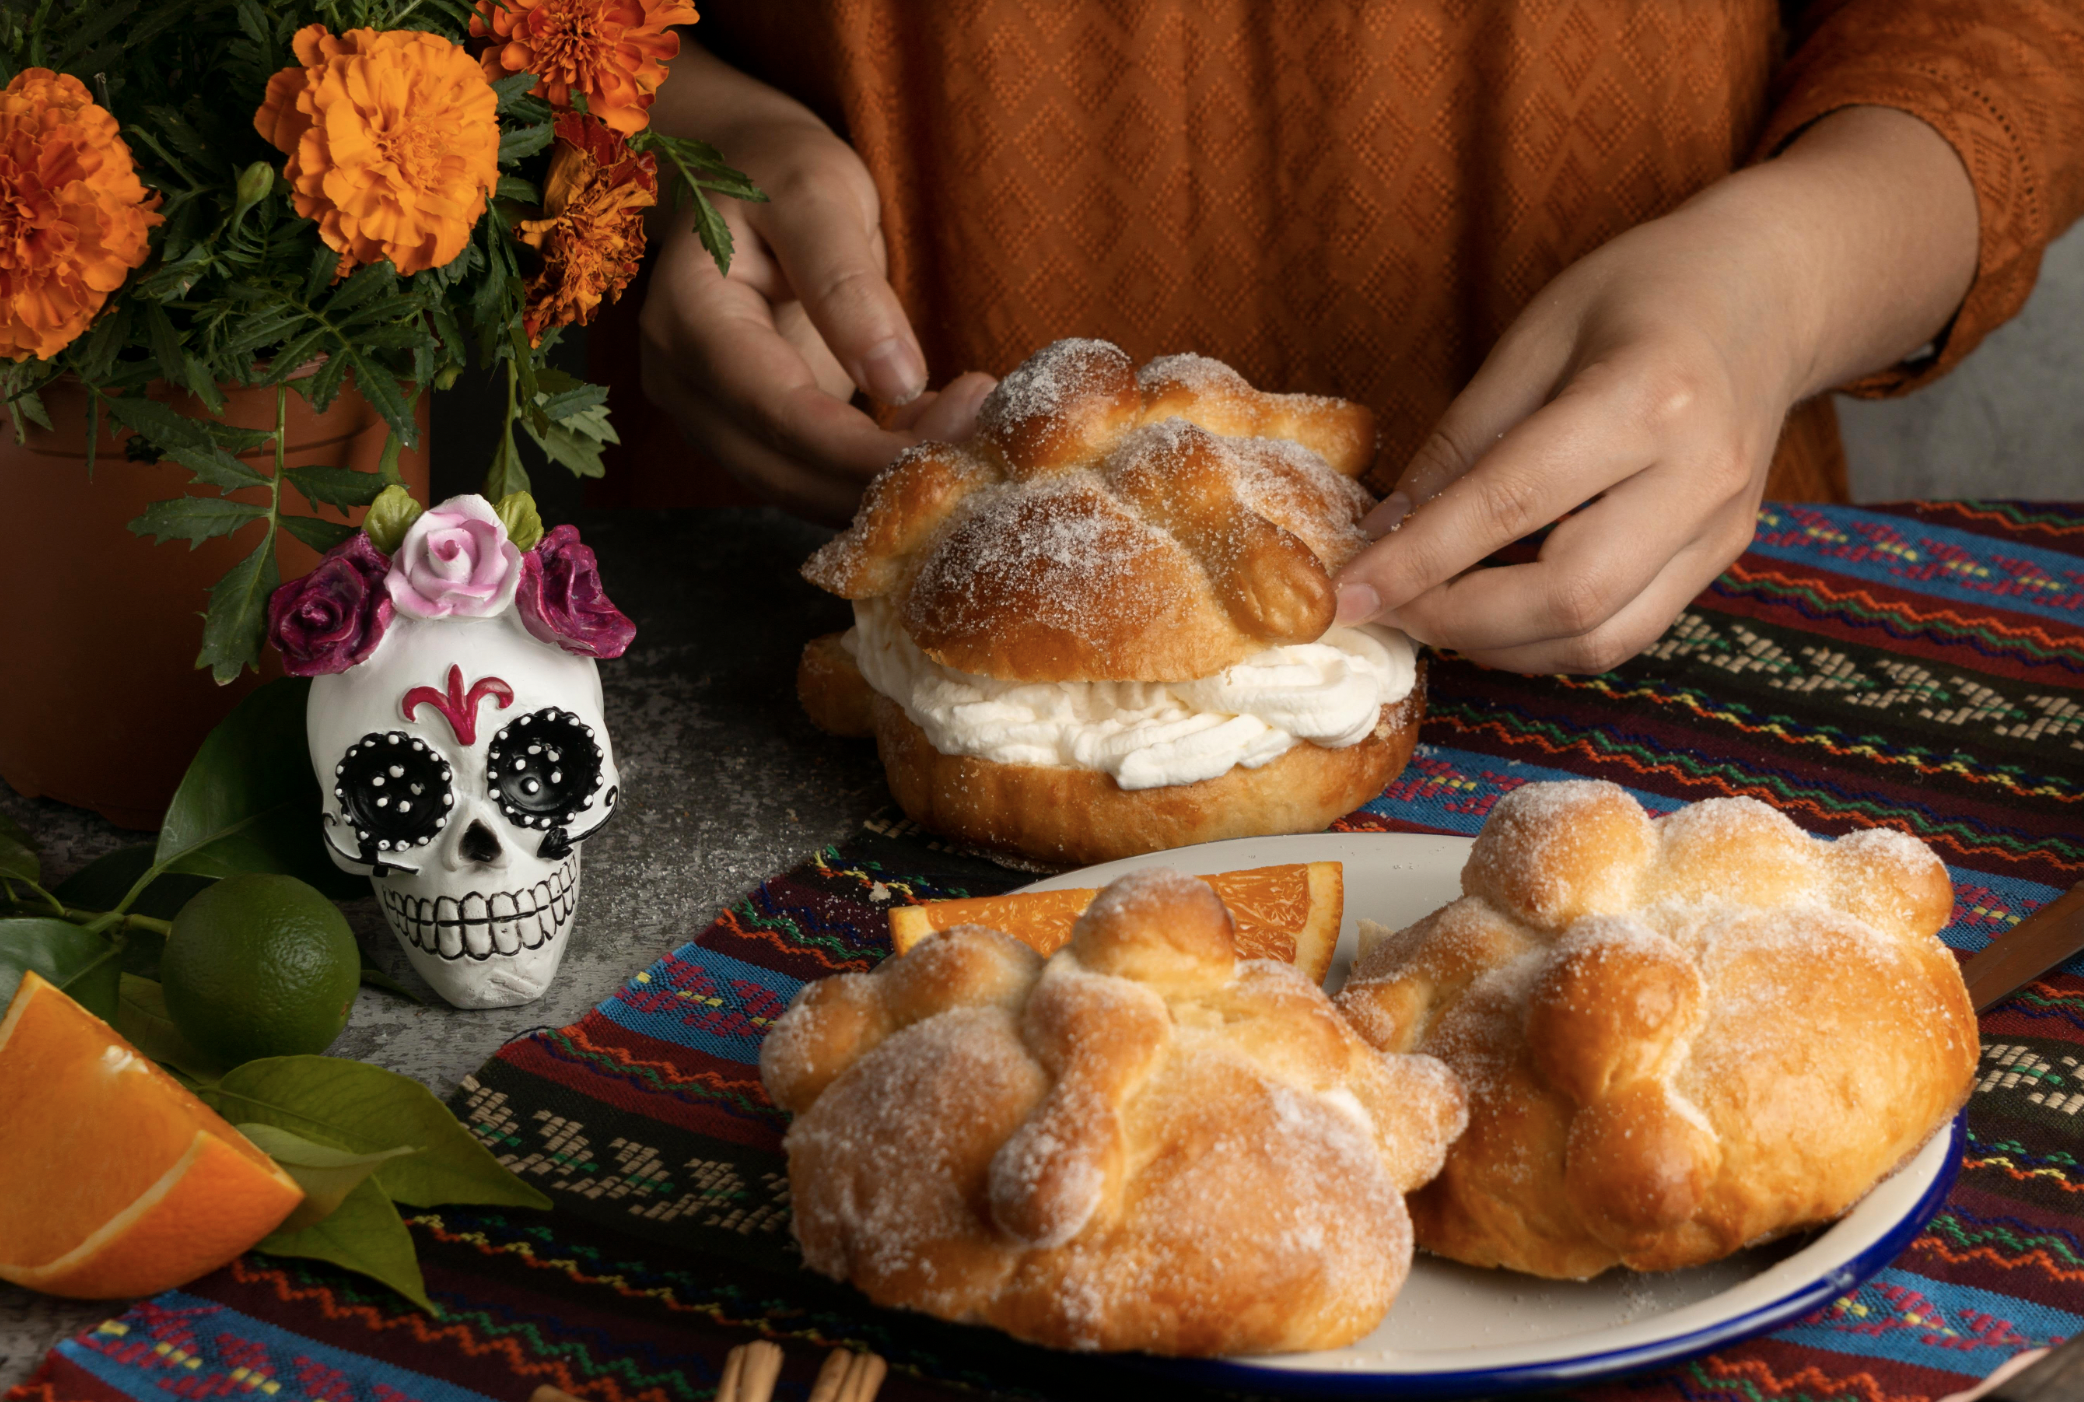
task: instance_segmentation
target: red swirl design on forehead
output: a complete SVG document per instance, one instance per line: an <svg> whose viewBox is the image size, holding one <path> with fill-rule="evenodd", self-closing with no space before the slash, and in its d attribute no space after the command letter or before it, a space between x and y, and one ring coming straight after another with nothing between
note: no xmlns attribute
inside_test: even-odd
<svg viewBox="0 0 2084 1402"><path fill-rule="evenodd" d="M477 709L486 696L494 697L500 710L511 706L514 700L514 692L510 685L495 676L480 677L465 693L460 665L452 665L448 671L446 693L427 686L413 687L402 698L401 708L405 721L414 722L417 707L431 704L447 720L458 741L466 747L475 743Z"/></svg>

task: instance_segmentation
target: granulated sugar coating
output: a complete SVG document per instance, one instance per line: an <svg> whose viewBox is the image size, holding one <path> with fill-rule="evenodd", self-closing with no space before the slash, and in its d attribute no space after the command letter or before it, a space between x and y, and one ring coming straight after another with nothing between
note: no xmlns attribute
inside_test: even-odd
<svg viewBox="0 0 2084 1402"><path fill-rule="evenodd" d="M810 1267L857 1284L874 1301L982 1323L1048 1346L1192 1355L1337 1347L1374 1328L1407 1274L1412 1246L1404 1195L1436 1171L1464 1117L1461 1088L1437 1060L1377 1054L1350 1030L1315 985L1285 965L1235 961L1228 917L1206 883L1155 869L1110 885L1083 913L1069 945L1034 973L979 926L940 932L867 975L847 974L807 986L776 1025L762 1079L796 1118L786 1137L796 1229ZM930 978L912 975L913 961L939 952ZM804 1068L839 1069L823 1082Z"/></svg>
<svg viewBox="0 0 2084 1402"><path fill-rule="evenodd" d="M1750 799L1708 799L1653 821L1620 787L1594 780L1517 788L1496 805L1469 856L1462 898L1398 934L1376 933L1339 1002L1364 1036L1386 1050L1435 1054L1459 1074L1471 1095L1471 1128L1414 1206L1420 1245L1459 1260L1556 1276L1587 1276L1616 1265L1658 1271L1706 1262L1759 1239L1825 1222L1842 1213L1939 1130L1969 1092L1977 1057L1974 1018L1954 959L1936 938L1953 905L1944 866L1917 840L1895 832L1867 831L1833 842L1809 837L1776 810Z"/></svg>
<svg viewBox="0 0 2084 1402"><path fill-rule="evenodd" d="M1133 383L1133 366L1126 353L1104 340L1069 338L1046 346L1001 380L978 409L979 432L992 436L1017 423L1041 421L1045 426L1054 427L1066 416L1086 409L1097 399L1112 396L1125 381Z"/></svg>
<svg viewBox="0 0 2084 1402"><path fill-rule="evenodd" d="M1335 614L1330 576L1367 543L1359 523L1373 501L1353 479L1372 462L1373 417L1358 406L1319 397L1262 393L1220 364L1195 356L1165 357L1138 374L1124 352L1104 341L1066 340L1045 348L999 383L981 407L974 441L910 449L874 482L852 527L816 554L804 571L812 581L852 599L891 597L912 640L934 661L971 674L1027 681L1181 681L1211 675L1271 646L1316 640Z"/></svg>

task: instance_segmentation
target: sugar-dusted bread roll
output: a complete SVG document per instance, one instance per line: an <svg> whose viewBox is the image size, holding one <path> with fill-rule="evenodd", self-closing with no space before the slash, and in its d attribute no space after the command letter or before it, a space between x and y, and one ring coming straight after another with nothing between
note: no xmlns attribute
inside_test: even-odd
<svg viewBox="0 0 2084 1402"><path fill-rule="evenodd" d="M1373 499L1353 480L1374 457L1374 418L1364 407L1324 397L1260 392L1223 364L1187 354L1136 365L1108 342L1069 339L1045 348L1000 383L983 403L974 440L909 449L871 484L853 525L811 557L805 577L855 603L855 629L806 650L798 687L814 719L839 733L875 734L896 796L913 820L973 843L1051 862L1088 863L1218 837L1316 830L1377 794L1408 759L1424 707L1415 648L1392 628L1335 628L1334 573L1368 543L1360 524ZM849 699L865 688L878 698L868 709Z"/></svg>
<svg viewBox="0 0 2084 1402"><path fill-rule="evenodd" d="M1617 1265L1654 1272L1712 1261L1749 1243L1835 1219L1918 1150L1967 1098L1978 1056L1974 1016L1954 959L1936 938L1953 899L1945 868L1918 840L1881 828L1823 842L1753 799L1709 799L1654 821L1617 785L1576 781L1517 788L1492 811L1462 872L1463 897L1403 931L1363 930L1363 953L1338 1003L1365 1037L1383 1050L1434 1054L1458 1072L1470 1094L1470 1124L1439 1177L1411 1200L1420 1246L1458 1260L1558 1277L1587 1277Z"/></svg>
<svg viewBox="0 0 2084 1402"><path fill-rule="evenodd" d="M1358 1038L1317 988L1284 963L1234 960L1231 917L1205 882L1153 869L1115 881L1080 916L1068 946L1046 961L1012 937L975 925L938 933L869 974L844 974L806 986L766 1039L760 1069L770 1096L796 1116L786 1137L795 1232L811 1268L854 1283L875 1302L993 1326L1047 1346L1194 1355L1339 1347L1370 1330L1389 1307L1408 1271L1412 1245L1403 1194L1432 1176L1464 1117L1455 1079L1432 1057L1378 1054Z"/></svg>

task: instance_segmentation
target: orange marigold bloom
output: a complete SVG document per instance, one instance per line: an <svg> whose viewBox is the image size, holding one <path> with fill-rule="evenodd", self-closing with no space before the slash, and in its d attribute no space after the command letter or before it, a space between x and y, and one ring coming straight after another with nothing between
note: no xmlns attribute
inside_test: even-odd
<svg viewBox="0 0 2084 1402"><path fill-rule="evenodd" d="M471 34L495 40L481 55L485 71L494 80L529 71L541 80L533 91L558 109L571 108L573 91L583 94L589 112L626 136L644 129L657 88L666 76L665 64L679 52L679 38L668 26L694 23L699 15L686 0L485 0L471 20Z"/></svg>
<svg viewBox="0 0 2084 1402"><path fill-rule="evenodd" d="M162 220L153 210L159 201L137 178L130 150L119 137L117 123L76 78L30 67L17 75L0 94L0 355L15 361L55 356L87 328L110 296L148 256L148 230Z"/></svg>
<svg viewBox="0 0 2084 1402"><path fill-rule="evenodd" d="M274 74L254 120L257 131L289 157L284 168L297 212L318 222L323 242L342 254L342 269L388 257L404 275L447 264L463 250L497 180L497 99L482 70L460 45L428 32L357 29L336 37L315 23L296 33L292 48L301 65Z"/></svg>
<svg viewBox="0 0 2084 1402"><path fill-rule="evenodd" d="M523 327L533 345L546 327L589 323L603 300L614 301L637 272L646 245L642 211L657 201L656 161L652 154L631 154L623 137L596 119L568 112L557 118L555 146L545 190L546 219L523 221L517 230L522 241L543 254L543 266L527 285Z"/></svg>

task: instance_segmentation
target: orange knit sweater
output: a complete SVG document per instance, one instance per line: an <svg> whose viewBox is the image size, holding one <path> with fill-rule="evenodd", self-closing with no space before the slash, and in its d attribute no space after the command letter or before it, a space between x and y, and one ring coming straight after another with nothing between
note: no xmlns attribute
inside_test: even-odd
<svg viewBox="0 0 2084 1402"><path fill-rule="evenodd" d="M1003 375L1040 344L1067 335L1108 337L1140 359L1186 349L1220 357L1265 387L1341 394L1377 409L1386 440L1373 485L1384 488L1520 308L1569 262L1787 140L1828 111L1858 103L1902 107L1932 124L1958 151L1979 193L1982 254L1970 295L1933 354L1847 387L1857 394L1901 393L1941 374L2024 302L2045 245L2084 209L2084 6L2052 0L1856 0L1781 7L1770 0L1424 0L1379 4L1292 0L804 0L707 7L697 37L721 57L802 99L856 146L882 192L893 282L921 337L936 383L972 367ZM1843 498L1845 469L1827 399L1797 409L1776 455L1769 492L1784 498Z"/></svg>

